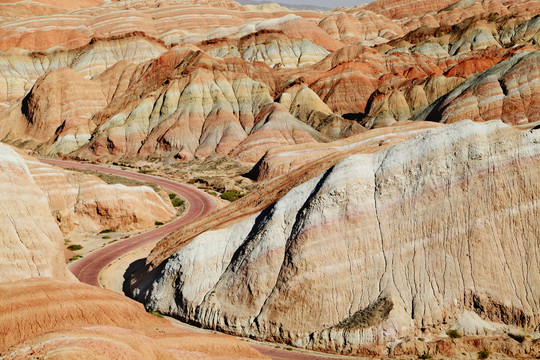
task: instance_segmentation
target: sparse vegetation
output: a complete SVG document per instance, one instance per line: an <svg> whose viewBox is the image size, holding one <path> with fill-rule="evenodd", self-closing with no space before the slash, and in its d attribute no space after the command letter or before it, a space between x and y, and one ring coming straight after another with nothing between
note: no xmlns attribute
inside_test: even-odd
<svg viewBox="0 0 540 360"><path fill-rule="evenodd" d="M148 168L144 167L146 168L142 168L138 170L138 172L143 174L147 174L155 172L155 170Z"/></svg>
<svg viewBox="0 0 540 360"><path fill-rule="evenodd" d="M525 335L521 334L508 333L508 336L513 339L519 342L519 343L523 343L525 341L526 337Z"/></svg>
<svg viewBox="0 0 540 360"><path fill-rule="evenodd" d="M72 251L77 251L83 249L83 246L78 244L75 244L68 246L68 249Z"/></svg>
<svg viewBox="0 0 540 360"><path fill-rule="evenodd" d="M239 199L245 195L246 194L242 194L240 191L236 190L228 190L223 193L222 193L220 197L225 200L227 200L231 202L233 202Z"/></svg>
<svg viewBox="0 0 540 360"><path fill-rule="evenodd" d="M68 260L71 261L69 262L77 260L84 257L82 256L84 255L76 255L72 257Z"/></svg>
<svg viewBox="0 0 540 360"><path fill-rule="evenodd" d="M218 194L216 192L212 191L206 190L206 194L207 193L213 196L218 196Z"/></svg>
<svg viewBox="0 0 540 360"><path fill-rule="evenodd" d="M160 313L157 311L150 311L149 313L160 318L164 318L164 316Z"/></svg>
<svg viewBox="0 0 540 360"><path fill-rule="evenodd" d="M173 199L172 198L171 202L174 207L179 207L183 205L184 204L184 200L181 199L177 197Z"/></svg>
<svg viewBox="0 0 540 360"><path fill-rule="evenodd" d="M106 230L102 230L99 234L110 233L116 232L115 230L109 229L104 229Z"/></svg>
<svg viewBox="0 0 540 360"><path fill-rule="evenodd" d="M102 239L109 239L112 237L108 236L103 236Z"/></svg>
<svg viewBox="0 0 540 360"><path fill-rule="evenodd" d="M379 324L388 318L390 312L393 308L393 301L388 297L383 297L378 299L367 307L356 312L336 325L335 328L340 329L347 329L352 330L368 328Z"/></svg>
<svg viewBox="0 0 540 360"><path fill-rule="evenodd" d="M65 245L66 245L72 241L69 239L64 239L64 241Z"/></svg>
<svg viewBox="0 0 540 360"><path fill-rule="evenodd" d="M422 359L432 359L432 355L430 354L428 353L430 352L425 352L417 358Z"/></svg>
<svg viewBox="0 0 540 360"><path fill-rule="evenodd" d="M445 333L451 338L455 338L453 339L460 338L461 338L461 334L456 330L453 329L449 330Z"/></svg>
<svg viewBox="0 0 540 360"><path fill-rule="evenodd" d="M483 351L479 351L478 354L477 358L480 360L488 359L491 354L491 351L487 350L481 350Z"/></svg>
<svg viewBox="0 0 540 360"><path fill-rule="evenodd" d="M160 226L164 224L163 222L159 221L155 221L155 226Z"/></svg>
<svg viewBox="0 0 540 360"><path fill-rule="evenodd" d="M424 340L425 342L425 338L421 337L419 337L418 340L423 342Z"/></svg>
<svg viewBox="0 0 540 360"><path fill-rule="evenodd" d="M150 187L157 192L163 188L155 184L147 182L140 181L133 179L123 177L109 174L101 173L96 171L79 169L72 168L68 168L68 170L73 171L80 172L86 174L95 176L99 178L105 182L109 184L121 184L127 186L146 186Z"/></svg>

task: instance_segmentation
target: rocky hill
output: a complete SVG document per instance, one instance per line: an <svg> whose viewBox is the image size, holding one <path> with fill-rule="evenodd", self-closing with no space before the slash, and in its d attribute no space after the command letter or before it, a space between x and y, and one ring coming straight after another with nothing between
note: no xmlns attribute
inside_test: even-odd
<svg viewBox="0 0 540 360"><path fill-rule="evenodd" d="M133 296L147 307L200 325L234 334L322 351L377 357L419 357L476 358L478 351L489 350L501 357L539 357L540 278L536 204L540 107L540 1L529 0L379 0L349 8L296 10L287 7L212 0L3 0L0 4L0 154L4 246L0 262L0 296L16 316L0 310L1 343L0 354L11 359L62 353L81 358L98 348L136 358L176 358L215 356L259 357L248 347L223 337L205 338L181 333L152 316L131 300L76 283L62 262L62 235L112 229L127 231L144 229L171 218L175 210L153 190L109 185L94 177L41 164L34 157L45 156L131 166L195 184L212 194L225 195L219 210L160 241L128 285ZM124 306L122 315L135 321L130 324L110 314ZM35 314L21 311L34 300ZM70 292L83 300L74 304Z"/></svg>
<svg viewBox="0 0 540 360"><path fill-rule="evenodd" d="M169 219L172 210L150 189L108 185L89 175L75 174L44 164L18 153L7 145L0 144L1 243L0 274L0 356L5 359L27 359L35 356L48 358L155 359L218 358L265 359L258 352L230 337L195 334L176 329L167 321L146 313L142 305L114 292L79 283L65 266L63 250L63 235L51 212L60 207L71 222L82 227L95 226L92 221L100 221L108 226L119 221L137 221L142 209L148 210L143 220ZM95 213L90 204L99 208L101 212L116 216L114 220ZM139 227L147 223L140 222L128 226ZM77 197L76 205L72 208L73 197ZM136 212L130 206L138 206Z"/></svg>
<svg viewBox="0 0 540 360"><path fill-rule="evenodd" d="M160 159L184 161L225 155L243 162L256 163L266 151L276 146L335 140L416 117L439 98L451 91L464 102L473 101L461 83L505 60L515 63L525 54L538 52L539 2L463 1L455 3L418 1L413 8L407 2L379 0L367 6L337 9L329 12L293 11L254 12L234 2L148 1L115 1L69 11L56 8L57 14L44 16L38 12L24 16L4 12L8 20L0 25L5 50L0 53L1 88L0 137L3 141L50 155L61 154L84 159ZM522 74L521 83L531 82L532 99L536 94L535 77L538 71L537 56L531 56L528 66L512 70ZM520 111L520 122L535 122L533 102ZM515 124L498 110L488 117ZM484 118L467 114L448 121ZM22 1L10 3L12 9L26 4ZM483 94L485 86L477 89Z"/></svg>
<svg viewBox="0 0 540 360"><path fill-rule="evenodd" d="M540 151L538 130L512 128L499 121L479 123L468 121L425 131L407 140L392 144L392 133L374 138L391 142L376 149L365 140L363 150L338 150L334 157L345 151L350 155L326 170L311 172L310 180L290 189L277 200L254 213L246 213L229 222L220 223L198 235L179 233L160 243L148 259L147 273L135 277L133 293L149 309L161 311L207 327L265 340L284 342L312 349L356 355L383 356L405 354L423 349L435 355L455 357L460 345L444 345L447 331L454 330L465 336L488 335L496 337L490 349L502 352L512 340L505 334L523 331L532 334L538 325L540 288L537 223L537 170ZM538 346L533 343L513 351L524 356L538 356ZM284 178L294 181L295 170L268 183L268 187ZM429 344L409 343L411 337L430 338ZM243 205L255 200L264 193L254 193L246 198ZM480 341L468 351L480 351L484 343Z"/></svg>

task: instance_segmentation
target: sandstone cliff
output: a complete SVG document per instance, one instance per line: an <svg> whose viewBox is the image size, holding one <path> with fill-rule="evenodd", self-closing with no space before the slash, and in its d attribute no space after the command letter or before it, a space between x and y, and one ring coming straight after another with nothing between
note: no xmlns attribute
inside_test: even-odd
<svg viewBox="0 0 540 360"><path fill-rule="evenodd" d="M323 173L292 189L275 203L258 212L219 226L173 248L174 236L159 245L149 259L149 274L138 276L134 293L147 307L193 321L204 326L267 340L281 341L312 349L382 356L409 336L436 337L453 327L467 334L498 334L518 328L534 331L539 322L540 277L537 225L537 168L540 152L538 131L512 128L500 122L473 123L469 121L433 129L411 139L371 153L350 156ZM523 354L536 357L538 349L523 347Z"/></svg>

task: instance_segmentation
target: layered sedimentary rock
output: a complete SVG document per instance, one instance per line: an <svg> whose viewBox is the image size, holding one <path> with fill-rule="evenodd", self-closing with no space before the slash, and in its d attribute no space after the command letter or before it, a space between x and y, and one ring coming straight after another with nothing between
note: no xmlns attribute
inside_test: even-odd
<svg viewBox="0 0 540 360"><path fill-rule="evenodd" d="M0 238L2 242L0 249L0 282L12 281L34 277L53 277L64 280L74 279L65 266L63 251L63 236L51 214L46 193L36 184L26 163L20 155L8 146L0 143L0 174L1 184L0 188L1 214Z"/></svg>
<svg viewBox="0 0 540 360"><path fill-rule="evenodd" d="M359 43L364 45L368 45L387 42L387 41L404 35L401 27L383 15L374 13L370 11L362 11L355 15L344 13L333 14L320 21L319 26L326 32L336 39L345 44L350 45L355 45Z"/></svg>
<svg viewBox="0 0 540 360"><path fill-rule="evenodd" d="M0 353L6 360L27 359L31 357L60 358L141 359L180 359L191 358L200 359L213 358L266 359L248 346L228 336L195 334L174 328L168 321L146 313L141 305L119 294L80 283L68 283L53 279L32 279L7 283L0 283L0 335Z"/></svg>
<svg viewBox="0 0 540 360"><path fill-rule="evenodd" d="M321 60L330 53L323 47L303 38L291 38L280 31L274 31L265 30L247 35L236 40L229 40L225 38L209 40L200 44L200 47L211 55L218 57L237 57L251 62L256 61L264 62L271 67L280 67L293 68L313 64Z"/></svg>
<svg viewBox="0 0 540 360"><path fill-rule="evenodd" d="M164 200L151 188L142 186L132 187L119 184L108 184L94 176L66 170L42 163L34 159L26 159L26 163L35 182L47 195L50 208L64 234L74 231L79 232L97 232L107 229L126 232L151 228L157 222L168 222L176 212L170 202Z"/></svg>
<svg viewBox="0 0 540 360"><path fill-rule="evenodd" d="M126 61L135 64L147 61L160 55L166 51L166 47L154 39L147 38L140 33L132 33L120 38L110 38L98 40L83 48L70 50L54 48L41 52L11 48L0 53L0 71L2 75L0 79L0 102L8 106L23 98L31 89L37 79L47 72L65 67L71 68L86 79L93 77L119 62Z"/></svg>
<svg viewBox="0 0 540 360"><path fill-rule="evenodd" d="M18 161L24 170L28 172L30 178L20 182L23 186L36 187L36 191L42 191L45 196L44 202L48 209L45 213L53 216L64 235L71 232L98 232L105 229L113 229L119 231L129 231L145 229L153 226L156 221L165 222L171 219L176 212L171 204L160 197L153 189L144 186L130 187L119 184L108 184L94 176L67 170L39 162L37 159L16 151L2 144L2 151L6 168L12 162ZM6 178L15 176L8 171ZM13 225L17 227L18 221L13 221ZM52 230L55 235L59 235ZM35 202L39 205L40 201Z"/></svg>
<svg viewBox="0 0 540 360"><path fill-rule="evenodd" d="M539 322L540 274L538 253L538 163L540 156L539 131L512 128L500 122L473 123L469 121L433 129L411 139L376 151L347 157L328 170L289 191L275 203L258 212L227 222L190 240L169 238L157 247L149 259L147 276L137 278L135 293L149 309L159 310L209 327L267 340L287 342L302 347L383 357L389 344L399 344L407 336L435 336L457 326L466 334L502 333L517 328L533 330ZM534 349L524 347L522 351L534 356Z"/></svg>
<svg viewBox="0 0 540 360"><path fill-rule="evenodd" d="M434 101L426 110L416 116L415 119L436 121L451 123L467 119L478 121L501 120L506 123L513 125L519 125L540 120L540 105L537 100L540 96L540 87L539 83L540 71L540 51L529 53L521 53L492 67L476 76L472 77L447 94Z"/></svg>
<svg viewBox="0 0 540 360"><path fill-rule="evenodd" d="M369 128L387 126L416 116L436 99L452 90L465 79L521 52L537 51L539 28L538 5L534 2L518 3L494 1L462 2L450 6L443 1L433 2L417 1L418 8L411 10L404 1L378 1L366 6L323 14L311 12L249 12L234 2L181 2L129 1L111 2L48 17L13 19L2 25L5 41L43 31L79 32L87 41L68 47L61 38L39 43L46 47L54 43L71 49L54 47L41 52L10 48L0 54L0 108L1 138L5 141L50 155L63 154L88 159L102 156L107 159L146 157L184 160L238 154L236 147L251 135L253 121L264 106L274 101L282 103L294 117L332 138L350 136Z"/></svg>
<svg viewBox="0 0 540 360"><path fill-rule="evenodd" d="M327 143L304 144L298 145L286 146L269 150L250 172L250 176L261 182L266 182L272 179L289 173L319 159L327 159L331 164L335 159L339 159L353 154L360 153L366 153L378 151L381 146L386 146L404 141L434 127L440 126L439 124L430 122L419 122L405 122L391 126L366 132L340 140Z"/></svg>
<svg viewBox="0 0 540 360"><path fill-rule="evenodd" d="M0 143L0 199L1 203L0 300L0 356L4 359L27 359L31 357L55 358L146 359L225 358L255 359L264 357L248 346L230 337L195 334L176 329L167 321L146 313L142 305L113 292L78 283L65 265L63 250L63 236L51 213L55 208L75 212L69 215L71 220L84 222L81 227L92 225L92 221L113 224L118 221L107 217L113 215L128 221L139 221L132 217L125 219L125 213L141 216L143 210L150 219L156 212L156 205L161 207L160 211L170 217L172 210L159 199L153 199L149 189L120 187L107 185L90 176L72 173L39 163ZM137 206L141 209L134 211L129 206ZM99 209L96 215L94 207Z"/></svg>

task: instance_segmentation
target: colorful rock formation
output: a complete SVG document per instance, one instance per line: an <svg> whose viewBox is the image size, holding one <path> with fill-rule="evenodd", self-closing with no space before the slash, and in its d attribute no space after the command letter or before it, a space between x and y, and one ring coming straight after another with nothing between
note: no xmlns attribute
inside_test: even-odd
<svg viewBox="0 0 540 360"><path fill-rule="evenodd" d="M540 133L534 129L524 130L509 127L501 122L474 123L469 121L428 130L411 139L377 149L368 143L365 150L348 157L299 186L292 188L275 203L258 212L242 216L192 238L177 234L156 247L149 259L147 278L137 279L134 294L150 309L166 312L211 328L266 340L286 342L300 347L358 355L384 356L386 349L407 336L436 337L450 329L459 327L463 334L490 334L504 336L504 331L534 330L540 320L538 302L540 287L537 229L538 166ZM536 350L523 348L523 355L535 356ZM294 179L294 171L274 180Z"/></svg>
<svg viewBox="0 0 540 360"><path fill-rule="evenodd" d="M215 358L266 359L248 346L228 336L196 334L174 328L168 321L146 313L142 305L114 292L78 283L65 265L63 250L63 236L51 213L55 208L70 213L66 216L82 228L93 226L92 221L113 226L119 219L133 221L144 211L153 224L157 212L168 218L172 211L151 189L107 185L92 176L72 173L39 163L0 143L1 254L0 262L0 356L4 359L26 359L37 356L47 358L156 359ZM140 226L143 222L123 225L129 228ZM99 207L99 214L94 213L95 207ZM119 218L108 218L107 213ZM140 207L134 213L132 206Z"/></svg>

